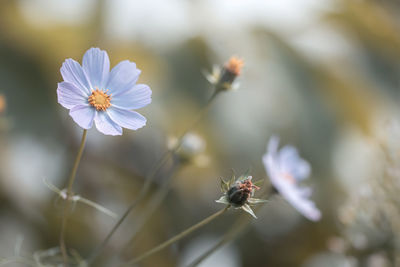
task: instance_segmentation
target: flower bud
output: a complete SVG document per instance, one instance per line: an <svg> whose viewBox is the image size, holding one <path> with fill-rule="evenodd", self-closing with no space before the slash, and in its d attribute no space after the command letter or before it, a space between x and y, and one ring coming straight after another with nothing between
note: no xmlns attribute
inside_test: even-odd
<svg viewBox="0 0 400 267"><path fill-rule="evenodd" d="M206 147L206 143L203 138L196 134L189 131L182 139L179 148L176 152L176 154L179 158L182 163L194 163L200 167L204 166L208 164L208 157L204 153ZM168 148L172 149L177 145L179 140L175 137L171 137L168 141Z"/></svg>
<svg viewBox="0 0 400 267"><path fill-rule="evenodd" d="M224 91L232 89L232 86L235 80L241 73L244 63L244 61L238 58L233 56L229 60L223 67L218 81L217 84L217 90Z"/></svg>
<svg viewBox="0 0 400 267"><path fill-rule="evenodd" d="M230 90L236 87L234 83L236 79L241 73L244 64L243 60L233 56L222 67L214 66L211 74L205 74L208 81L215 86L217 92Z"/></svg>

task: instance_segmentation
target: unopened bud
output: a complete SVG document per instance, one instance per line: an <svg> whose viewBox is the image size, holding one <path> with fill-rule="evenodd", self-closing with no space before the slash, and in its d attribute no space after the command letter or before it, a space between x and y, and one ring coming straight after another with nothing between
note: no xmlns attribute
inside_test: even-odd
<svg viewBox="0 0 400 267"><path fill-rule="evenodd" d="M231 57L229 61L226 63L224 67L226 71L232 74L232 75L239 76L244 65L244 61L243 60L236 57Z"/></svg>
<svg viewBox="0 0 400 267"><path fill-rule="evenodd" d="M240 74L244 64L243 60L240 59L236 57L231 57L227 63L223 66L220 77L218 81L217 86L218 90L230 90L235 80Z"/></svg>
<svg viewBox="0 0 400 267"><path fill-rule="evenodd" d="M227 91L232 89L237 88L237 83L234 83L236 79L241 73L242 69L244 65L244 61L237 57L233 56L221 67L214 66L212 73L208 74L206 73L205 75L208 81L215 86L217 92L222 91Z"/></svg>
<svg viewBox="0 0 400 267"><path fill-rule="evenodd" d="M182 162L193 162L197 163L197 160L199 160L200 165L203 165L205 159L203 154L205 150L206 144L204 140L199 135L189 132L182 138L180 146L176 153L179 157ZM177 138L170 138L168 141L168 146L170 150L174 149L177 145L179 141Z"/></svg>

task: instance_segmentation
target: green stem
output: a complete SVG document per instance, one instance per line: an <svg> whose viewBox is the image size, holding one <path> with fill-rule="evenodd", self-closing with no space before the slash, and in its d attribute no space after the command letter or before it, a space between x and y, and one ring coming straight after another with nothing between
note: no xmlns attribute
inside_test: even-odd
<svg viewBox="0 0 400 267"><path fill-rule="evenodd" d="M76 177L76 173L82 156L85 144L86 139L87 131L85 128L82 135L81 143L79 148L78 153L75 159L73 167L68 180L66 198L66 202L64 206L62 218L60 237L60 247L63 258L64 266L68 266L68 259L67 250L65 242L65 231L67 226L67 222L69 213L70 205L69 198L73 195L72 191L72 187Z"/></svg>
<svg viewBox="0 0 400 267"><path fill-rule="evenodd" d="M225 208L215 213L203 220L171 238L155 247L154 248L135 258L129 261L125 264L123 264L119 267L129 266L133 264L137 263L150 256L178 241L201 227L209 223L224 213L229 209L230 205L227 205Z"/></svg>
<svg viewBox="0 0 400 267"><path fill-rule="evenodd" d="M249 219L247 215L246 216L242 216L242 217L235 225L231 227L227 233L222 237L220 241L213 246L201 255L188 265L186 266L189 267L193 267L197 266L207 258L226 244L230 242L236 238L249 224Z"/></svg>
<svg viewBox="0 0 400 267"><path fill-rule="evenodd" d="M206 113L219 92L220 91L215 90L213 94L199 113L193 123L183 133L179 138L175 146L171 149L165 152L161 158L155 163L153 168L151 168L151 172L145 177L145 181L138 195L128 207L121 217L111 230L107 235L105 239L96 247L89 257L87 261L88 265L92 264L94 261L101 253L113 235L122 223L128 216L140 201L145 197L148 192L153 181L161 167L167 162L168 158L172 155L178 150L182 143L184 136L191 130L196 127Z"/></svg>
<svg viewBox="0 0 400 267"><path fill-rule="evenodd" d="M220 241L213 246L208 250L202 254L188 265L185 267L193 267L197 266L207 258L226 244L232 241L245 231L253 220L248 218L247 214L243 215L241 215L241 217L226 233L221 239ZM270 198L274 193L274 192L271 186L266 198ZM262 207L260 206L255 209L256 212L258 210Z"/></svg>
<svg viewBox="0 0 400 267"><path fill-rule="evenodd" d="M177 169L178 164L174 164L171 169L172 173L170 174L169 178L165 180L165 181L151 199L149 204L145 207L144 213L140 214L142 215L137 217L136 223L133 225L132 236L130 240L125 247L126 248L132 245L136 236L146 224L153 214L161 204L168 194L171 187L172 179L172 178L174 174Z"/></svg>

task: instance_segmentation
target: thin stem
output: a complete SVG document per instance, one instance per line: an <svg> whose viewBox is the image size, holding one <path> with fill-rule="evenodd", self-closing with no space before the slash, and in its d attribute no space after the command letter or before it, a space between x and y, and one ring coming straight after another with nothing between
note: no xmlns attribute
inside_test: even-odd
<svg viewBox="0 0 400 267"><path fill-rule="evenodd" d="M155 247L154 248L135 258L120 266L120 267L127 266L137 263L159 251L178 241L194 231L205 225L209 223L224 213L229 209L230 205L227 205L225 208L215 213L203 220L171 238Z"/></svg>
<svg viewBox="0 0 400 267"><path fill-rule="evenodd" d="M141 214L141 216L138 216L136 223L133 225L132 236L130 240L125 247L125 248L129 247L133 243L136 236L140 231L146 224L153 214L161 204L168 194L171 187L172 179L174 174L177 170L179 164L177 163L173 165L171 169L171 173L168 178L161 186L161 187L152 197L149 204L146 207L144 213Z"/></svg>
<svg viewBox="0 0 400 267"><path fill-rule="evenodd" d="M76 157L74 163L70 176L68 180L67 189L67 193L66 202L64 206L62 218L60 237L60 247L63 258L64 266L68 266L68 259L67 250L65 242L65 231L67 226L67 222L69 213L70 206L69 197L72 196L72 188L74 181L76 177L76 173L82 156L85 144L86 139L87 131L85 128L82 135L81 143Z"/></svg>
<svg viewBox="0 0 400 267"><path fill-rule="evenodd" d="M82 135L82 137L81 142L78 153L77 155L68 181L67 194L72 194L72 187L76 177L76 173L82 156L85 144L87 134L87 130L85 128Z"/></svg>
<svg viewBox="0 0 400 267"><path fill-rule="evenodd" d="M145 197L148 192L153 181L161 167L167 162L168 158L172 155L178 150L182 143L184 136L191 130L196 127L206 113L219 92L216 89L206 104L201 110L192 124L181 135L178 139L177 143L173 148L166 151L160 159L154 165L151 170L145 178L144 184L141 189L138 195L128 207L121 217L114 226L101 243L94 250L89 257L87 261L88 265L94 262L94 261L101 253L113 235L122 223L128 216L140 201Z"/></svg>
<svg viewBox="0 0 400 267"><path fill-rule="evenodd" d="M247 214L246 216L242 216L242 217L235 225L231 227L227 233L222 237L220 241L213 246L201 255L188 265L186 266L189 267L193 267L197 266L207 258L226 244L230 242L236 238L249 224L249 220Z"/></svg>
<svg viewBox="0 0 400 267"><path fill-rule="evenodd" d="M247 215L241 215L241 217L229 230L221 239L221 240L193 261L188 265L185 267L193 267L197 266L207 258L226 244L234 240L235 239L247 229L252 219L249 220ZM268 191L266 199L267 198L269 198L275 193L272 187ZM260 206L254 210L258 210L262 207Z"/></svg>

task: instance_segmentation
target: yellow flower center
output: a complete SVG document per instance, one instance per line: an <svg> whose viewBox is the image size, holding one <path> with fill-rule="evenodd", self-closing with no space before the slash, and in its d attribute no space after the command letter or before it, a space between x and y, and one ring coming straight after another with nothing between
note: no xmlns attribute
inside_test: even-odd
<svg viewBox="0 0 400 267"><path fill-rule="evenodd" d="M296 182L295 178L290 173L284 172L283 174L282 172L282 177L290 183L293 184L297 183Z"/></svg>
<svg viewBox="0 0 400 267"><path fill-rule="evenodd" d="M89 104L96 108L96 110L100 110L104 111L111 106L110 99L111 101L111 94L108 94L108 90L105 91L97 89L96 90L92 90L92 94L89 96L88 100Z"/></svg>

